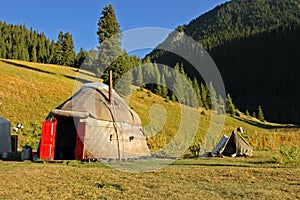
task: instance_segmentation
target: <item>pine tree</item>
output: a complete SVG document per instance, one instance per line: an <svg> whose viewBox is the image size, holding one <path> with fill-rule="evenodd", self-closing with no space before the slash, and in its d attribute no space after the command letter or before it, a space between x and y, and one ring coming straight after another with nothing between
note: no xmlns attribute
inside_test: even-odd
<svg viewBox="0 0 300 200"><path fill-rule="evenodd" d="M31 48L30 57L30 61L33 62L37 62L37 53L35 43L34 43Z"/></svg>
<svg viewBox="0 0 300 200"><path fill-rule="evenodd" d="M153 63L153 82L151 83L154 83L150 85L152 85L152 89L154 90L156 94L161 95L161 79L160 72L158 68L158 65L155 63Z"/></svg>
<svg viewBox="0 0 300 200"><path fill-rule="evenodd" d="M178 64L176 64L175 67L174 73L173 77L174 76L173 91L179 103L184 104L188 103L187 102L186 96L185 93L187 91L185 91L183 78Z"/></svg>
<svg viewBox="0 0 300 200"><path fill-rule="evenodd" d="M60 65L64 65L64 60L63 53L64 55L63 48L63 33L61 30L59 33L57 42L55 44L54 61L53 63L56 64Z"/></svg>
<svg viewBox="0 0 300 200"><path fill-rule="evenodd" d="M248 118L250 115L248 110L247 108L245 113Z"/></svg>
<svg viewBox="0 0 300 200"><path fill-rule="evenodd" d="M235 116L236 112L236 110L229 93L227 94L226 105L226 112L230 114L230 116L233 116L231 117Z"/></svg>
<svg viewBox="0 0 300 200"><path fill-rule="evenodd" d="M98 58L94 66L95 67L98 74L96 74L100 77L104 71L116 58L122 54L121 43L120 41L122 32L121 34L120 26L116 19L115 12L111 4L107 6L102 10L101 16L98 22L98 28L97 32L99 44L98 48L99 52Z"/></svg>
<svg viewBox="0 0 300 200"><path fill-rule="evenodd" d="M162 74L161 79L161 94L160 95L165 98L167 97L168 93L168 89L166 85L166 82L164 74Z"/></svg>
<svg viewBox="0 0 300 200"><path fill-rule="evenodd" d="M193 81L192 85L193 83L193 88L196 94L198 100L198 104L200 108L201 107L203 106L201 98L201 91L199 87L199 84L196 78L197 77L194 77Z"/></svg>
<svg viewBox="0 0 300 200"><path fill-rule="evenodd" d="M70 33L66 32L63 37L63 61L64 65L70 66L74 66L74 64L76 56L72 35Z"/></svg>
<svg viewBox="0 0 300 200"><path fill-rule="evenodd" d="M125 96L129 96L131 91L130 87L132 83L133 78L131 69L130 71L126 72L123 76L118 79L117 84L115 86L115 90L120 94Z"/></svg>
<svg viewBox="0 0 300 200"><path fill-rule="evenodd" d="M226 113L225 108L225 104L224 100L220 94L218 97L218 103L217 101L218 105L218 113L221 114L225 114Z"/></svg>
<svg viewBox="0 0 300 200"><path fill-rule="evenodd" d="M86 51L82 48L80 48L80 50L78 54L76 56L74 65L76 68L80 68L83 63L88 55L88 52Z"/></svg>
<svg viewBox="0 0 300 200"><path fill-rule="evenodd" d="M217 97L216 92L212 84L212 82L210 82L209 87L209 98L210 108L215 111L217 110L218 106L217 101Z"/></svg>
<svg viewBox="0 0 300 200"><path fill-rule="evenodd" d="M141 66L139 66L135 68L136 73L135 76L135 84L138 86L142 86L143 84L143 77L142 70Z"/></svg>
<svg viewBox="0 0 300 200"><path fill-rule="evenodd" d="M208 98L208 93L206 85L205 86L202 82L200 85L201 91L201 98L203 106L205 109L209 109Z"/></svg>
<svg viewBox="0 0 300 200"><path fill-rule="evenodd" d="M265 121L263 112L261 107L259 104L257 111L257 119L263 122Z"/></svg>

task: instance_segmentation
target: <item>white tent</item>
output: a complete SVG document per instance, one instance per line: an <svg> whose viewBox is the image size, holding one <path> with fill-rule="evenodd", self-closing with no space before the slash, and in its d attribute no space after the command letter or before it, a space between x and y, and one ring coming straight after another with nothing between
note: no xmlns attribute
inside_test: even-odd
<svg viewBox="0 0 300 200"><path fill-rule="evenodd" d="M40 156L42 158L53 159L53 155L48 154L53 151L52 145L54 148L54 159L90 159L94 158L115 159L122 159L146 157L151 155L146 142L146 138L142 129L142 123L137 113L129 107L125 101L113 90L113 100L111 104L109 101L108 86L101 83L88 83L82 85L81 89L70 98L54 109L52 110L42 128L42 134ZM51 140L55 142L52 144L44 143ZM46 129L46 124L49 124L49 129ZM51 139L55 134L56 138Z"/></svg>
<svg viewBox="0 0 300 200"><path fill-rule="evenodd" d="M4 151L11 152L11 142L10 127L11 125L9 121L1 117L0 118L0 153L2 154Z"/></svg>

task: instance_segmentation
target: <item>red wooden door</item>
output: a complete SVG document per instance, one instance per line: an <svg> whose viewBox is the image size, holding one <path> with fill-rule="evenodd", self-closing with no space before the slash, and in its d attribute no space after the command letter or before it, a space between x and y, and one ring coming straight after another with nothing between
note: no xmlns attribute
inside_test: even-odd
<svg viewBox="0 0 300 200"><path fill-rule="evenodd" d="M55 145L56 130L57 122L55 118L53 122L45 121L42 124L42 135L40 145L40 158L43 159L47 159L52 160L54 159Z"/></svg>
<svg viewBox="0 0 300 200"><path fill-rule="evenodd" d="M80 160L82 160L84 157L84 141L86 130L86 122L79 122L77 128L76 142L75 155L75 159Z"/></svg>

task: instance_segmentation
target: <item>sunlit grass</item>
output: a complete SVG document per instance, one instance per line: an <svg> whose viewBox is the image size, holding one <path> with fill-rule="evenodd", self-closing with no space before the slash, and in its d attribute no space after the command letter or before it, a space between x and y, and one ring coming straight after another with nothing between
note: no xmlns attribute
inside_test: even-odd
<svg viewBox="0 0 300 200"><path fill-rule="evenodd" d="M129 173L111 168L103 163L82 163L78 161L65 162L60 164L47 164L27 162L8 162L0 161L0 196L4 199L215 199L271 199L275 197L279 199L297 199L300 192L299 186L300 176L299 160L300 132L299 128L292 125L284 125L260 122L252 118L243 116L234 118L227 116L224 125L220 134L230 135L233 130L240 126L245 130L243 136L254 148L253 158L204 158L178 160L170 165L155 171L144 173ZM52 109L70 97L77 86L75 80L77 74L76 69L66 67L17 61L0 61L1 78L0 83L0 106L1 116L10 120L12 124L22 123L26 126L23 133L18 133L20 137L19 145L29 144L36 148L41 134L41 123ZM154 128L156 134L148 135L147 142L152 152L160 149L170 142L177 134L182 120L181 115L183 107L177 103L167 102L161 97L154 95L148 96L147 91L142 91L135 88L130 99L130 105L141 117L144 128ZM209 126L212 113L208 110L188 108L190 117L198 117L199 125L194 138L194 143L201 143L205 138ZM80 80L97 81L89 72L84 71L80 76ZM125 166L135 167L134 163L121 163ZM157 120L158 127L153 126L153 120ZM164 126L160 127L160 120Z"/></svg>
<svg viewBox="0 0 300 200"><path fill-rule="evenodd" d="M91 72L81 71L77 74L77 69L68 67L11 60L0 60L1 79L0 80L0 106L1 116L10 120L12 124L21 123L25 124L25 130L19 133L19 147L27 143L36 149L38 144L41 132L41 123L51 110L71 96L79 87L82 81L98 81ZM152 151L158 150L165 146L177 135L180 127L184 121L182 114L183 108L180 104L171 101L167 102L161 97L153 94L149 95L146 90L141 90L135 87L129 101L130 105L139 115L141 119L145 130L153 129L154 134L148 135L147 140L148 145ZM255 150L265 150L278 152L281 144L287 142L295 146L300 146L300 129L291 125L272 124L267 122L263 123L255 119L242 114L240 117L233 118L226 115L225 125L218 124L221 128L220 136L223 134L230 135L233 130L240 126L245 130L244 138L253 146ZM210 123L211 115L211 111L206 110L200 109L190 109L189 112L199 119L199 125L195 133L194 144L201 144L205 139ZM156 127L152 124L159 124Z"/></svg>

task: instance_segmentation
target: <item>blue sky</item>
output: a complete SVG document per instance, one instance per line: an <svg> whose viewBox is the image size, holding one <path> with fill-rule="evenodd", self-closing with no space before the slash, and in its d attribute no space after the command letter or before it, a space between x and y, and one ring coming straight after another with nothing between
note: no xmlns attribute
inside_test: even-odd
<svg viewBox="0 0 300 200"><path fill-rule="evenodd" d="M189 0L185 1L179 0L154 0L150 1L134 0L90 0L84 1L74 0L70 1L66 0L10 0L1 2L0 20L15 24L24 24L29 28L31 27L39 32L44 32L48 38L56 40L60 29L64 32L69 32L73 35L76 51L82 47L88 51L98 45L96 33L98 20L101 14L102 9L107 5L111 3L115 10L118 22L120 23L122 31L129 31L132 29L147 27L156 27L171 31L179 25L186 24L193 19L221 4L227 1L225 0Z"/></svg>

